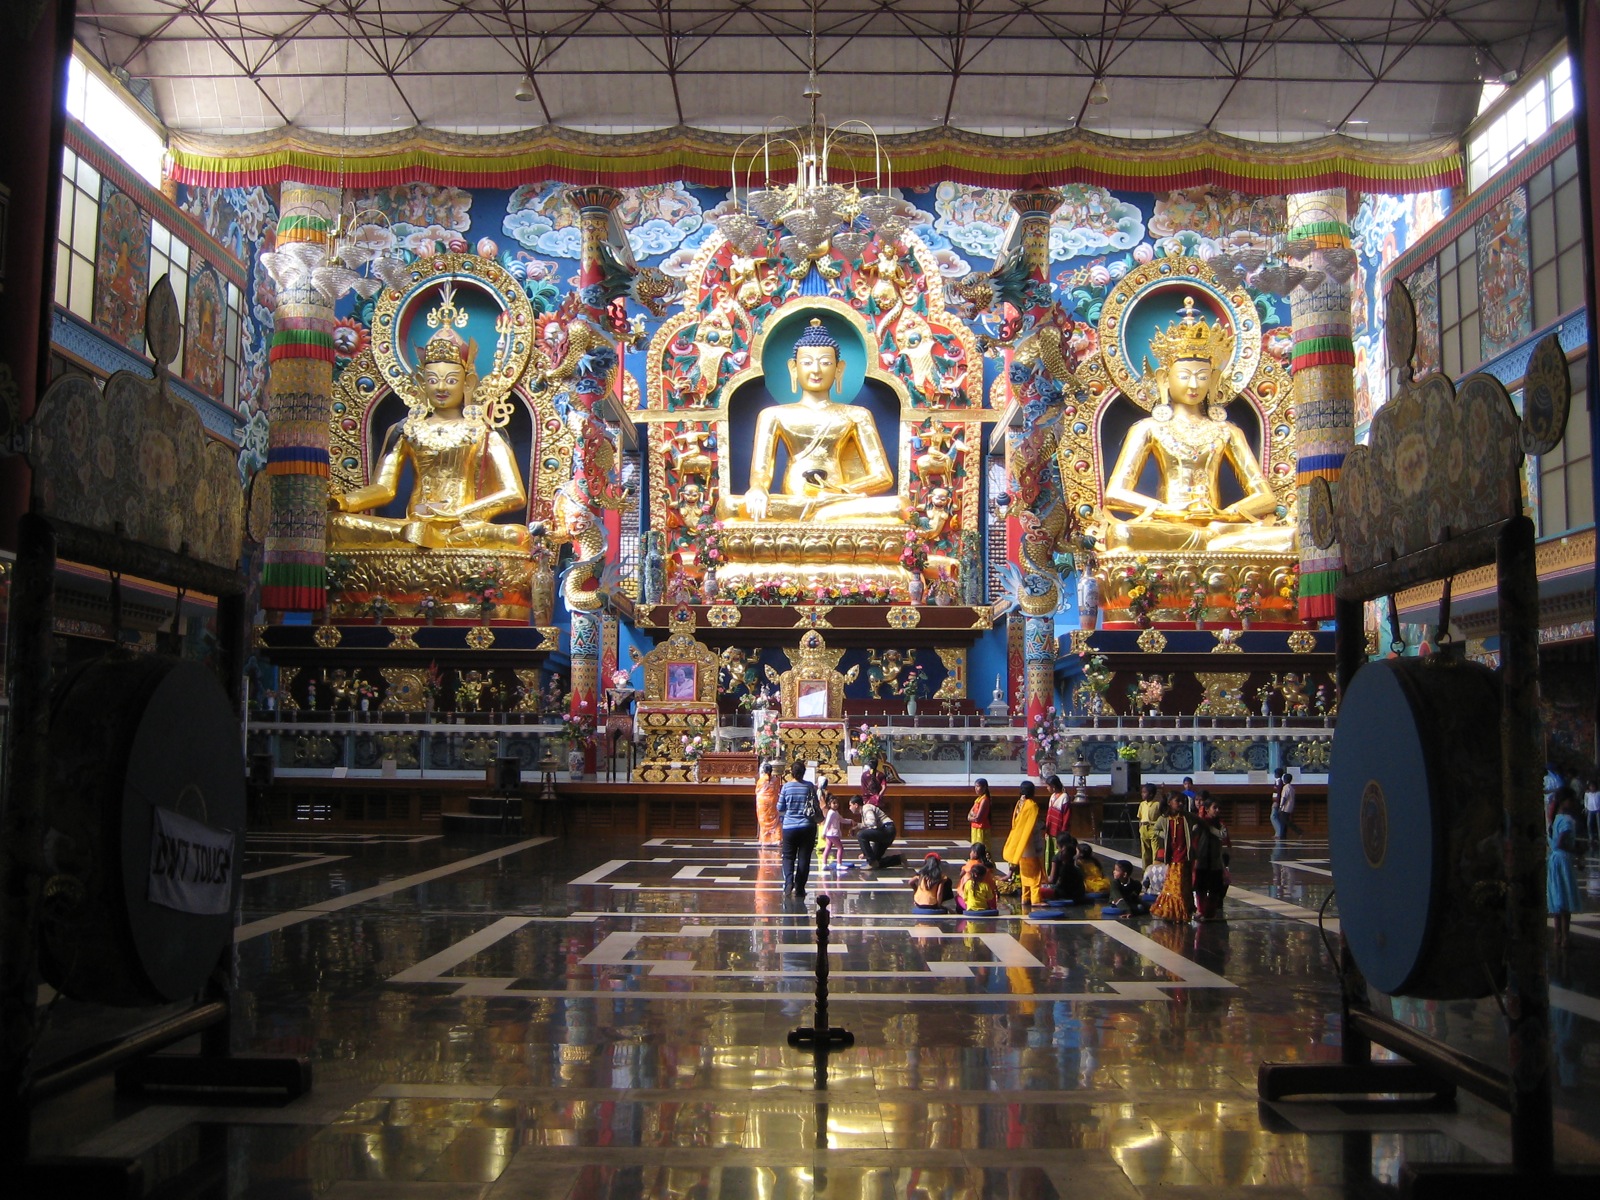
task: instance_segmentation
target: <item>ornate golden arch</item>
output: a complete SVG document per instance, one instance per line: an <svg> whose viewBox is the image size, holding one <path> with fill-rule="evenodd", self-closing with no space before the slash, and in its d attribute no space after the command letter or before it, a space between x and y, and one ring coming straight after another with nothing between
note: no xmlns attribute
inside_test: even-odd
<svg viewBox="0 0 1600 1200"><path fill-rule="evenodd" d="M1295 522L1296 466L1292 389L1288 372L1270 355L1263 352L1260 320L1251 295L1242 287L1225 287L1201 259L1189 257L1156 259L1129 272L1109 293L1097 326L1098 349L1076 372L1089 401L1067 418L1057 451L1064 496L1080 519L1089 520L1101 509L1107 470L1119 447L1104 447L1100 431L1106 411L1119 395L1148 411L1159 398L1152 378L1124 352L1121 329L1130 313L1157 288L1164 291L1188 285L1220 304L1235 332L1235 349L1222 377L1227 399L1242 398L1253 408L1261 425L1261 442L1258 448L1262 468L1291 525Z"/></svg>

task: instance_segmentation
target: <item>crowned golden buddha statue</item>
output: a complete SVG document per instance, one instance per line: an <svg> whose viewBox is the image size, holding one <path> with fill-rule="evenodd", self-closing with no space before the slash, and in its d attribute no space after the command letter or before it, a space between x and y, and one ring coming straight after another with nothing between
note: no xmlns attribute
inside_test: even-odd
<svg viewBox="0 0 1600 1200"><path fill-rule="evenodd" d="M457 333L447 315L422 349L416 382L423 402L387 433L383 455L367 486L330 497L328 540L331 551L379 549L396 550L442 549L525 550L530 542L527 527L521 523L495 523L493 517L524 510L528 497L508 440L481 417L465 414L478 384L475 344ZM406 463L414 476L405 517L384 517L369 511L394 501ZM448 294L442 307L452 304Z"/></svg>
<svg viewBox="0 0 1600 1200"><path fill-rule="evenodd" d="M1232 357L1234 334L1222 323L1212 326L1196 315L1192 297L1185 297L1183 318L1150 338L1160 396L1149 417L1137 421L1128 432L1104 486L1103 541L1107 551L1198 553L1232 551L1284 554L1293 550L1294 527L1277 516L1279 501L1242 429L1228 420L1222 388L1224 369ZM1232 469L1244 494L1238 501L1222 503L1221 473L1224 464ZM1138 483L1152 457L1160 477L1160 495L1141 493Z"/></svg>
<svg viewBox="0 0 1600 1200"><path fill-rule="evenodd" d="M727 522L829 522L903 524L893 471L871 413L865 408L831 399L830 392L842 392L845 369L838 342L815 317L797 340L788 365L791 384L801 395L794 403L769 405L758 414L750 463L750 487L743 496L722 501L719 516ZM789 455L780 490L772 490L779 446Z"/></svg>

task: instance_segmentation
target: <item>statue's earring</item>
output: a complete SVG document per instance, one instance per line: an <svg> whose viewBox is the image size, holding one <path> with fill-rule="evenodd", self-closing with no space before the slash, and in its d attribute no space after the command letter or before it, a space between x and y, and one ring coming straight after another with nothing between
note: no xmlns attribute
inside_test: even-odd
<svg viewBox="0 0 1600 1200"><path fill-rule="evenodd" d="M1213 403L1208 406L1208 417L1215 422L1224 423L1227 421L1227 415L1226 408L1223 404Z"/></svg>
<svg viewBox="0 0 1600 1200"><path fill-rule="evenodd" d="M844 380L845 372L842 362L836 371L832 391L837 395L843 396L844 391Z"/></svg>
<svg viewBox="0 0 1600 1200"><path fill-rule="evenodd" d="M1153 406L1151 413L1152 417L1158 421L1165 422L1170 421L1173 415L1173 411L1169 402L1162 401Z"/></svg>
<svg viewBox="0 0 1600 1200"><path fill-rule="evenodd" d="M796 361L790 360L788 368L791 392L799 392L798 373L798 369Z"/></svg>

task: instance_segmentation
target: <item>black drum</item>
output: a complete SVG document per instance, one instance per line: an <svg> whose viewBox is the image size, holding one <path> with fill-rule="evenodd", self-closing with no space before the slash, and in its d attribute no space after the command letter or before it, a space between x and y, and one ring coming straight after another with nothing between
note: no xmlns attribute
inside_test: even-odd
<svg viewBox="0 0 1600 1200"><path fill-rule="evenodd" d="M1388 660L1361 666L1340 706L1329 781L1330 845L1341 927L1357 963L1369 983L1386 994L1436 999L1481 998L1504 983L1504 948L1500 687L1496 673L1479 664L1408 658Z"/></svg>
<svg viewBox="0 0 1600 1200"><path fill-rule="evenodd" d="M69 997L113 1005L144 1006L177 1000L199 991L230 944L235 923L245 824L246 782L240 728L223 688L209 671L195 663L157 656L108 656L69 673L57 686L51 710L49 791L44 849L45 873L40 969L47 982Z"/></svg>

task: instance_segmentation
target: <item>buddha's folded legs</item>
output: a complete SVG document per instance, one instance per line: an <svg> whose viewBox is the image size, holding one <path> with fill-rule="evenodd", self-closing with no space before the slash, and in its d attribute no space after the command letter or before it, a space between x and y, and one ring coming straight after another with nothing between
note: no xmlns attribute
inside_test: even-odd
<svg viewBox="0 0 1600 1200"><path fill-rule="evenodd" d="M877 496L851 496L834 498L795 496L776 493L769 495L765 522L818 522L901 521L901 504L897 495ZM749 520L741 498L725 506L724 519Z"/></svg>
<svg viewBox="0 0 1600 1200"><path fill-rule="evenodd" d="M356 513L333 513L328 517L328 537L330 549L402 549L429 548L480 549L527 549L528 533L526 527L519 524L500 524L485 522L466 522L447 524L392 518Z"/></svg>

